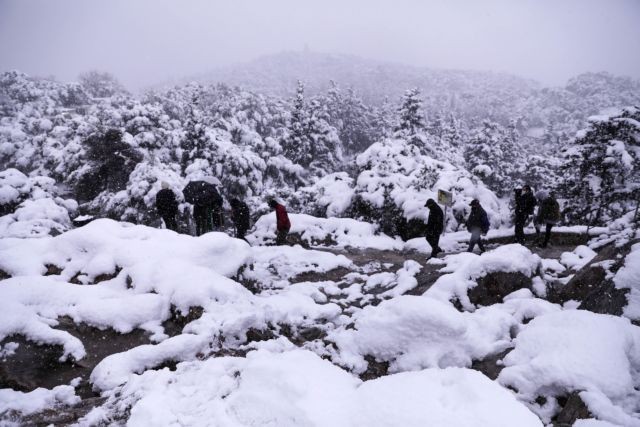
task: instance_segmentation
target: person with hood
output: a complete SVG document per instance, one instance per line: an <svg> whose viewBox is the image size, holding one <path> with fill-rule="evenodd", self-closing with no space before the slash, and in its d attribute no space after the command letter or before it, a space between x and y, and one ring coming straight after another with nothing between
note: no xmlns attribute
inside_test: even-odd
<svg viewBox="0 0 640 427"><path fill-rule="evenodd" d="M515 218L514 222L515 228L515 243L525 244L525 240L524 227L527 223L529 216L533 215L536 203L536 200L532 193L530 186L526 185L521 189L515 189Z"/></svg>
<svg viewBox="0 0 640 427"><path fill-rule="evenodd" d="M286 209L283 205L278 203L275 199L270 199L268 204L271 208L275 210L276 216L277 229L276 238L276 245L282 245L286 244L286 239L290 229L291 225Z"/></svg>
<svg viewBox="0 0 640 427"><path fill-rule="evenodd" d="M539 240L540 228L543 224L545 227L545 234L543 243L540 246L545 249L549 244L552 227L560 221L560 208L553 192L549 194L543 193L539 194L541 199L539 206L535 222L536 232Z"/></svg>
<svg viewBox="0 0 640 427"><path fill-rule="evenodd" d="M234 198L229 201L232 211L232 220L234 224L236 231L236 238L242 239L246 241L245 236L250 227L250 214L249 209L246 203L236 198Z"/></svg>
<svg viewBox="0 0 640 427"><path fill-rule="evenodd" d="M178 213L178 204L175 193L170 188L169 184L163 181L161 184L161 188L156 195L156 209L163 220L166 228L170 230L177 231L178 227L176 217Z"/></svg>
<svg viewBox="0 0 640 427"><path fill-rule="evenodd" d="M481 239L481 235L487 233L490 225L486 211L481 206L479 200L475 199L470 203L471 211L466 223L467 228L471 234L471 237L469 243L468 252L472 252L477 243L482 254L485 250L485 248Z"/></svg>
<svg viewBox="0 0 640 427"><path fill-rule="evenodd" d="M439 238L443 231L444 223L444 215L442 210L433 199L428 199L425 205L429 210L428 221L426 227L426 239L432 249L431 257L436 257L438 253L442 252L442 250L439 246Z"/></svg>

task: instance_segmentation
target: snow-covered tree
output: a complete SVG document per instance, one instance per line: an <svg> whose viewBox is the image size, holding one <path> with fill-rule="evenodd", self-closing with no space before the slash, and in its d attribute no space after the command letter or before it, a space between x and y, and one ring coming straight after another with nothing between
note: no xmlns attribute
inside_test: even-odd
<svg viewBox="0 0 640 427"><path fill-rule="evenodd" d="M104 98L119 94L126 92L124 88L113 75L105 72L94 71L90 71L80 75L79 78L80 83L85 90L92 96L98 98Z"/></svg>
<svg viewBox="0 0 640 427"><path fill-rule="evenodd" d="M517 141L515 132L509 131L497 123L485 120L480 127L475 130L464 150L464 158L468 169L481 178L488 186L501 195L510 191L514 184L513 179L517 177L518 166L522 163L522 151Z"/></svg>
<svg viewBox="0 0 640 427"><path fill-rule="evenodd" d="M417 87L406 91L402 98L400 106L398 110L398 122L394 130L396 135L411 138L412 136L424 133L426 128L422 107L421 92Z"/></svg>
<svg viewBox="0 0 640 427"><path fill-rule="evenodd" d="M636 209L640 196L640 110L636 108L627 108L618 113L610 116L593 118L589 127L577 134L574 142L563 151L564 162L560 170L561 181L559 191L566 201L565 211L569 221L581 223L604 224L613 219L621 217L624 213Z"/></svg>

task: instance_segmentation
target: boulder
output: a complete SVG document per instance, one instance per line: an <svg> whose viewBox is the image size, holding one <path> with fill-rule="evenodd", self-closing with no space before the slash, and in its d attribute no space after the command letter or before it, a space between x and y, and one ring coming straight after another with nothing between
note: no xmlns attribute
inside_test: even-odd
<svg viewBox="0 0 640 427"><path fill-rule="evenodd" d="M519 272L492 272L476 280L478 285L468 290L468 296L471 303L478 306L486 306L503 302L504 297L515 291L525 288L531 289L532 285L532 279L525 275Z"/></svg>

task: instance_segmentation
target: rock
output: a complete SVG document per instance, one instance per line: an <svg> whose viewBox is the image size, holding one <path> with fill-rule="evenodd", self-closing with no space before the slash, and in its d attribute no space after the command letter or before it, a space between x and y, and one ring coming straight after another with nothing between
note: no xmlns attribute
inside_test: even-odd
<svg viewBox="0 0 640 427"><path fill-rule="evenodd" d="M510 348L498 353L487 356L481 360L473 360L471 368L472 369L479 371L492 380L496 380L500 373L504 367L502 363L502 359L513 349Z"/></svg>
<svg viewBox="0 0 640 427"><path fill-rule="evenodd" d="M46 269L45 276L56 275L60 275L64 269L52 264L46 264L45 267Z"/></svg>
<svg viewBox="0 0 640 427"><path fill-rule="evenodd" d="M515 291L525 288L531 289L532 283L532 279L523 274L518 272L492 272L477 280L477 285L468 291L468 296L472 304L476 305L485 306L503 302L504 297Z"/></svg>
<svg viewBox="0 0 640 427"><path fill-rule="evenodd" d="M3 280L11 278L11 275L10 275L6 272L4 270L0 269L0 280Z"/></svg>
<svg viewBox="0 0 640 427"><path fill-rule="evenodd" d="M59 358L63 355L63 347L56 345L40 345L32 342L21 336L12 336L8 337L0 343L15 342L19 344L13 355L5 356L0 365L0 388L10 388L27 392L39 387L49 388L68 383L75 378L80 377L84 379L75 392L82 397L93 397L94 394L87 380L94 367L107 356L149 343L148 332L140 330L135 330L127 334L121 334L111 329L102 330L83 324L76 324L69 317L58 318L59 323L56 328L67 332L79 338L85 347L87 354L84 358L76 362L70 361L60 362Z"/></svg>
<svg viewBox="0 0 640 427"><path fill-rule="evenodd" d="M555 284L548 290L548 299L552 302L561 304L571 300L580 301L581 303L578 308L602 314L622 315L624 307L628 304L627 295L629 289L617 289L608 271L614 273L624 265L624 260L634 242L631 242L621 247L617 247L612 243L601 249L597 256L577 272L574 276L566 285Z"/></svg>
<svg viewBox="0 0 640 427"><path fill-rule="evenodd" d="M389 362L385 361L381 362L376 360L373 356L369 355L364 357L368 364L367 370L359 376L361 380L365 381L378 378L387 375L389 367Z"/></svg>
<svg viewBox="0 0 640 427"><path fill-rule="evenodd" d="M197 306L189 307L188 313L184 314L174 306L171 307L171 317L162 323L165 333L170 336L175 336L181 334L184 327L189 323L201 317L204 311L202 307Z"/></svg>
<svg viewBox="0 0 640 427"><path fill-rule="evenodd" d="M585 419L593 417L588 408L579 395L579 392L573 392L567 396L557 398L558 402L562 409L554 418L554 426L559 426L564 425L571 426L579 419Z"/></svg>
<svg viewBox="0 0 640 427"><path fill-rule="evenodd" d="M275 338L275 334L269 329L265 329L259 330L261 329L250 328L246 333L247 343L251 342L266 341Z"/></svg>
<svg viewBox="0 0 640 427"><path fill-rule="evenodd" d="M67 425L71 425L75 423L90 412L94 408L101 405L106 401L106 397L92 397L84 399L77 404L70 406L66 405L58 407L54 409L48 409L39 413L29 415L16 420L22 425L37 426L48 426L53 425L58 426Z"/></svg>

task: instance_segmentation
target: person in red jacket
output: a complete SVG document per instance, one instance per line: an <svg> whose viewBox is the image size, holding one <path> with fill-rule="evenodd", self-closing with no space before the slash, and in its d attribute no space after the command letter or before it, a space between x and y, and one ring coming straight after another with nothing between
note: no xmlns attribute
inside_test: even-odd
<svg viewBox="0 0 640 427"><path fill-rule="evenodd" d="M272 198L268 203L271 208L275 210L277 223L276 245L282 245L286 244L286 238L289 232L291 225L285 206L278 203Z"/></svg>

